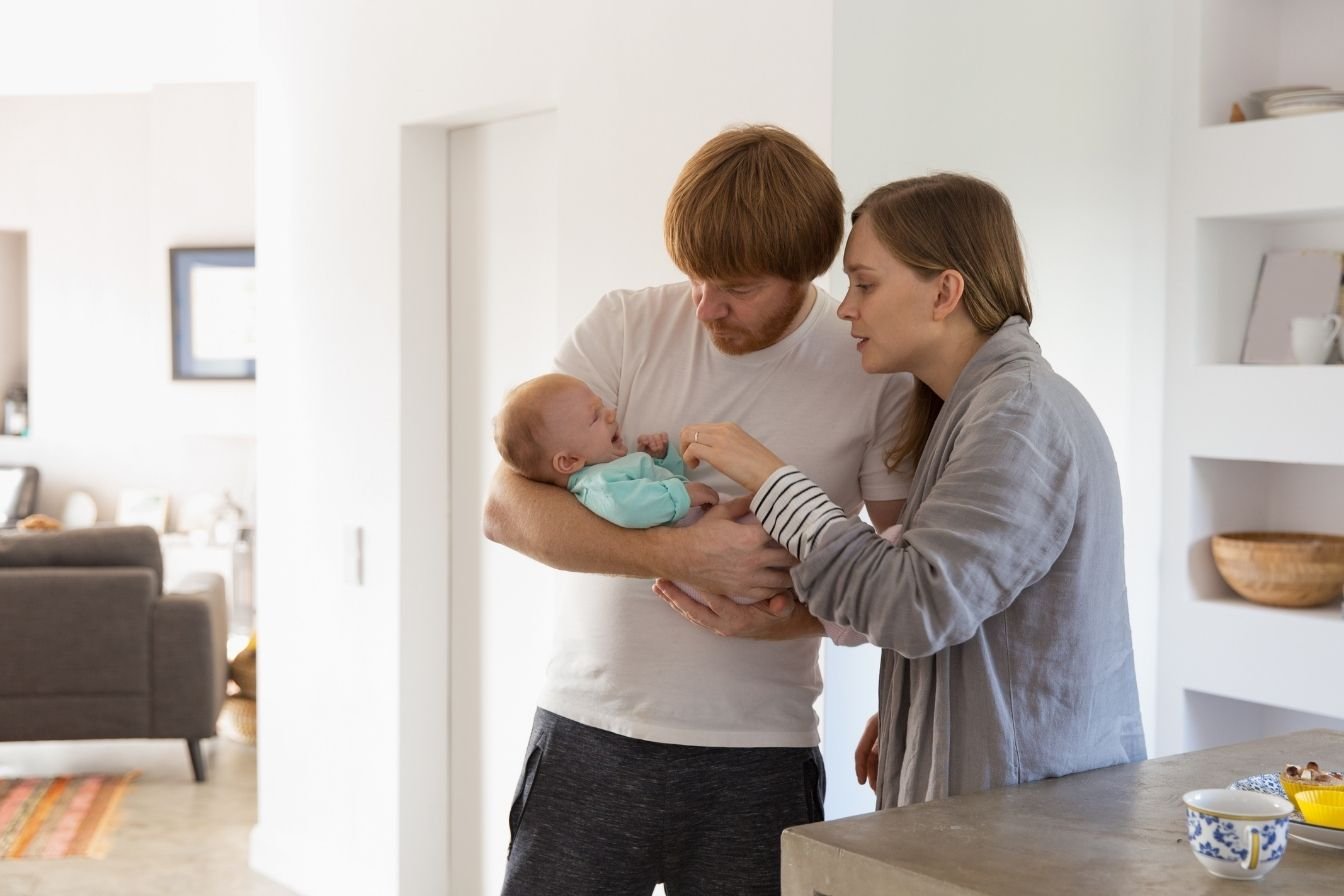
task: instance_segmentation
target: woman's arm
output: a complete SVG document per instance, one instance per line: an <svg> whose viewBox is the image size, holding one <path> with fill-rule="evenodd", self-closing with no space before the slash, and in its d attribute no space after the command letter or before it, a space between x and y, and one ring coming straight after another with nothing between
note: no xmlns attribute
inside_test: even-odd
<svg viewBox="0 0 1344 896"><path fill-rule="evenodd" d="M910 657L927 656L971 638L987 618L1005 610L1024 590L1052 571L1073 530L1078 496L1077 458L1060 421L1042 421L1038 408L1007 405L963 427L945 468L910 520L899 547L884 541L866 527L852 521L831 524L794 575L795 589L814 613L862 632L874 643Z"/></svg>

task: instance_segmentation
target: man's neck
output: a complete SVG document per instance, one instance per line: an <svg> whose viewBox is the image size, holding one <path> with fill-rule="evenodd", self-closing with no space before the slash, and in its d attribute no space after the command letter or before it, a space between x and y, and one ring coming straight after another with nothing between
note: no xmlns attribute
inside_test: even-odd
<svg viewBox="0 0 1344 896"><path fill-rule="evenodd" d="M795 332L808 317L815 305L817 294L816 287L811 283L805 283L804 287L806 294L789 326L780 337L776 344Z"/></svg>

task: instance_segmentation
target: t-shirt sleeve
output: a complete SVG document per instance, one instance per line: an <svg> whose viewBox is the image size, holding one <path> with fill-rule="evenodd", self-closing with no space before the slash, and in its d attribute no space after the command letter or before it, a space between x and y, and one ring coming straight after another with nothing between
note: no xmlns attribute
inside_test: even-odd
<svg viewBox="0 0 1344 896"><path fill-rule="evenodd" d="M913 470L907 462L894 472L887 471L886 458L892 447L908 412L914 387L914 378L908 374L887 374L875 408L870 439L860 472L860 490L864 501L885 501L905 499L909 496Z"/></svg>
<svg viewBox="0 0 1344 896"><path fill-rule="evenodd" d="M561 346L554 359L555 370L581 379L609 405L618 405L624 354L626 328L625 291L616 291L603 296L594 307L577 325Z"/></svg>

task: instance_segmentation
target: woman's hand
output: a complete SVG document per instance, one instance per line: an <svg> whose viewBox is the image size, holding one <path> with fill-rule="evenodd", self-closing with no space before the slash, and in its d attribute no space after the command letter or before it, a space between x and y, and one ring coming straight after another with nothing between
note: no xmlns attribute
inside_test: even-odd
<svg viewBox="0 0 1344 896"><path fill-rule="evenodd" d="M876 794L879 752L878 735L879 716L875 714L868 721L860 738L854 755L857 780L860 785L867 783Z"/></svg>
<svg viewBox="0 0 1344 896"><path fill-rule="evenodd" d="M750 492L756 492L770 475L786 463L734 423L701 423L685 426L681 432L680 442L683 459L688 469L695 469L702 459Z"/></svg>

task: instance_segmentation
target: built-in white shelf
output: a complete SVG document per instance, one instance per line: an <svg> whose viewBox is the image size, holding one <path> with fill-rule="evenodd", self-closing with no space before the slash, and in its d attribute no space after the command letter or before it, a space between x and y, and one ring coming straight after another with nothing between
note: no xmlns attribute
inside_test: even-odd
<svg viewBox="0 0 1344 896"><path fill-rule="evenodd" d="M1178 609L1183 628L1188 634L1187 659L1178 665L1181 688L1247 702L1344 719L1344 689L1337 686L1342 676L1340 655L1344 642L1344 617L1338 600L1320 608L1292 609L1265 607L1235 596L1223 598L1187 600Z"/></svg>
<svg viewBox="0 0 1344 896"><path fill-rule="evenodd" d="M1193 211L1201 217L1249 217L1273 219L1314 214L1326 209L1344 209L1344 177L1340 176L1340 152L1344 145L1344 111L1275 119L1268 119L1199 129L1191 146L1193 156L1189 165Z"/></svg>
<svg viewBox="0 0 1344 896"><path fill-rule="evenodd" d="M1302 464L1344 464L1344 365L1313 365L1283 366L1226 364L1192 366L1175 397L1188 407L1198 409L1199 425L1188 427L1186 446L1191 455L1200 457Z"/></svg>
<svg viewBox="0 0 1344 896"><path fill-rule="evenodd" d="M1209 539L1216 533L1243 530L1344 532L1344 365L1280 366L1239 364L1263 256L1275 250L1344 250L1344 112L1228 124L1231 107L1253 90L1313 83L1344 90L1344 3L1339 0L1177 0L1173 92L1173 150L1170 176L1163 472L1163 549L1159 614L1157 752L1194 750L1314 726L1344 727L1344 690L1334 686L1344 675L1344 619L1339 598L1320 608L1297 610L1260 606L1234 595L1213 566Z"/></svg>

